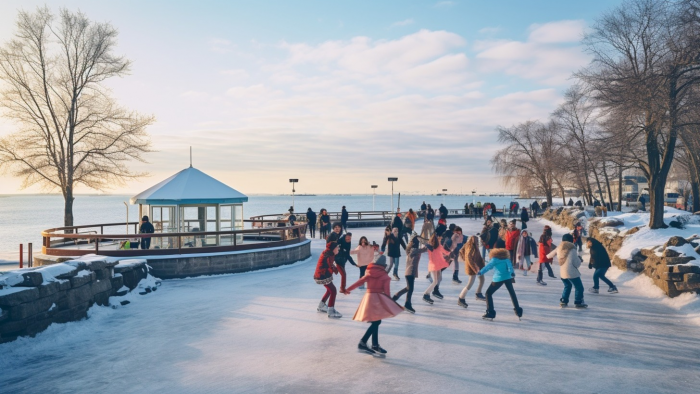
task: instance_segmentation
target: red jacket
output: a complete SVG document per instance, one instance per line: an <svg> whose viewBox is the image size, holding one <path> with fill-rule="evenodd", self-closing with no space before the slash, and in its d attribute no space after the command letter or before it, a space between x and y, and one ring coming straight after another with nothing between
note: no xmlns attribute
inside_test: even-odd
<svg viewBox="0 0 700 394"><path fill-rule="evenodd" d="M518 239L520 236L520 230L516 228L517 229L508 229L506 230L505 241L507 251L511 251L515 250L516 244L517 246Z"/></svg>
<svg viewBox="0 0 700 394"><path fill-rule="evenodd" d="M315 281L320 284L326 284L332 282L332 275L338 272L334 264L335 255L334 255L333 251L328 249L323 251L318 261L314 276Z"/></svg>
<svg viewBox="0 0 700 394"><path fill-rule="evenodd" d="M351 291L357 288L364 283L367 283L367 293L383 293L390 297L391 297L390 284L391 280L384 266L380 266L373 264L367 265L366 275L349 287L348 286L347 291Z"/></svg>
<svg viewBox="0 0 700 394"><path fill-rule="evenodd" d="M552 263L553 259L547 257L547 256L551 251L551 247L552 241L550 237L546 242L540 242L539 245L539 263Z"/></svg>

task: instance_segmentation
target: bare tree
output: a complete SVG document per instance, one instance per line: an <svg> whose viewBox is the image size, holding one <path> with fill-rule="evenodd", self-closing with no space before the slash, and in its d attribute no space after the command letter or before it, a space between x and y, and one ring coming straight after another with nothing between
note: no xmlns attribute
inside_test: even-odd
<svg viewBox="0 0 700 394"><path fill-rule="evenodd" d="M546 196L547 203L551 207L558 169L562 167L564 160L561 154L562 152L557 141L557 131L554 124L545 125L535 121L528 121L508 128L502 127L497 128L499 135L498 140L507 146L495 153L491 161L494 171L503 176L504 184L533 185Z"/></svg>
<svg viewBox="0 0 700 394"><path fill-rule="evenodd" d="M57 19L48 8L40 8L33 12L19 11L14 38L0 48L0 79L2 86L0 105L5 116L15 121L17 131L0 139L0 168L24 179L23 188L35 184L60 189L65 200L64 225L73 226L73 210L74 192L76 185L102 190L127 179L143 175L130 171L126 164L132 159L143 161L142 154L149 151L150 143L145 128L155 120L150 116L144 116L119 106L102 83L109 78L124 75L129 71L130 61L114 54L117 32L110 24L93 22L80 12L74 13L62 8Z"/></svg>
<svg viewBox="0 0 700 394"><path fill-rule="evenodd" d="M697 82L700 69L700 37L697 33L697 14L688 15L697 1L691 0L676 3L656 0L631 0L624 3L598 20L584 41L594 58L592 66L576 74L592 91L598 105L607 110L616 110L629 113L638 138L642 140L646 155L637 163L650 181L650 218L649 227L653 229L666 227L663 220L664 193L667 179L674 157L679 131L683 125L678 121L685 108L685 95Z"/></svg>

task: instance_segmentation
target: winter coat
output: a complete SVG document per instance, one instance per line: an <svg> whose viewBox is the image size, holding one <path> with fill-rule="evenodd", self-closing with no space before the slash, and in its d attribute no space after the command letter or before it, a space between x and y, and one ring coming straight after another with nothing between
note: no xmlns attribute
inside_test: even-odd
<svg viewBox="0 0 700 394"><path fill-rule="evenodd" d="M452 253L456 256L460 251L464 245L468 238L464 235L460 235L456 233L454 234L453 234L451 238L452 242Z"/></svg>
<svg viewBox="0 0 700 394"><path fill-rule="evenodd" d="M440 217L443 218L447 218L448 214L448 212L447 208L442 205L439 208Z"/></svg>
<svg viewBox="0 0 700 394"><path fill-rule="evenodd" d="M422 254L428 251L427 247L423 247L415 248L415 247L411 249L409 253L407 254L405 276L411 275L417 278L418 274L418 270L419 264L421 258L421 254Z"/></svg>
<svg viewBox="0 0 700 394"><path fill-rule="evenodd" d="M347 222L349 218L349 215L347 210L346 209L342 209L341 216L341 221L343 222Z"/></svg>
<svg viewBox="0 0 700 394"><path fill-rule="evenodd" d="M344 267L347 261L350 260L353 265L355 265L354 261L350 258L351 250L351 243L346 241L344 236L341 236L339 240L338 239L339 253L335 257L336 264ZM334 234L336 233L331 233Z"/></svg>
<svg viewBox="0 0 700 394"><path fill-rule="evenodd" d="M611 267L611 263L610 258L604 246L597 240L593 238L589 238L589 240L592 244L589 250L590 252L590 256L589 267L597 269L603 268L607 268Z"/></svg>
<svg viewBox="0 0 700 394"><path fill-rule="evenodd" d="M427 210L426 215L426 219L430 221L434 220L435 215L435 211L431 208Z"/></svg>
<svg viewBox="0 0 700 394"><path fill-rule="evenodd" d="M450 253L444 249L442 245L438 245L437 249L430 246L426 246L429 252L428 255L429 259L428 270L432 272L433 271L438 271L449 266L444 257Z"/></svg>
<svg viewBox="0 0 700 394"><path fill-rule="evenodd" d="M515 228L516 229L507 229L505 235L505 239L506 249L510 251L514 251L517 245L520 234L521 231L519 229Z"/></svg>
<svg viewBox="0 0 700 394"><path fill-rule="evenodd" d="M331 231L327 237L326 239L326 243L335 242L339 242L342 236L342 230L341 233L336 233L335 231Z"/></svg>
<svg viewBox="0 0 700 394"><path fill-rule="evenodd" d="M316 224L317 216L315 212L311 211L307 211L306 216L307 218L307 222L312 225L314 225Z"/></svg>
<svg viewBox="0 0 700 394"><path fill-rule="evenodd" d="M576 251L576 245L570 242L563 241L557 248L549 253L546 257L552 258L556 255L558 259L560 267L560 277L563 279L572 279L581 277L578 269L581 264L581 260Z"/></svg>
<svg viewBox="0 0 700 394"><path fill-rule="evenodd" d="M536 200L532 205L532 209L536 211L538 211L540 208L540 206Z"/></svg>
<svg viewBox="0 0 700 394"><path fill-rule="evenodd" d="M547 255L551 252L551 248L552 240L550 237L545 238L547 239L541 238L538 244L539 263L552 263L553 259L549 258Z"/></svg>
<svg viewBox="0 0 700 394"><path fill-rule="evenodd" d="M143 234L147 234L154 233L154 226L149 222L143 222L140 226L139 233Z"/></svg>
<svg viewBox="0 0 700 394"><path fill-rule="evenodd" d="M372 245L363 246L359 244L354 250L350 251L350 254L357 255L357 261L356 263L358 267L368 266L373 260L376 253Z"/></svg>
<svg viewBox="0 0 700 394"><path fill-rule="evenodd" d="M393 220L392 223L392 228L397 228L399 229L399 233L400 235L403 231L403 222L400 216L398 215L396 215Z"/></svg>
<svg viewBox="0 0 700 394"><path fill-rule="evenodd" d="M327 214L323 215L320 215L319 220L321 226L330 226L330 216Z"/></svg>
<svg viewBox="0 0 700 394"><path fill-rule="evenodd" d="M487 225L484 225L479 235L483 245L484 244L487 248L489 244L490 232L491 227Z"/></svg>
<svg viewBox="0 0 700 394"><path fill-rule="evenodd" d="M366 274L346 290L351 291L366 283L367 287L366 293L363 297L352 320L367 322L377 321L396 316L404 310L401 306L391 299L390 286L390 278L386 271L384 266L371 264L367 267Z"/></svg>
<svg viewBox="0 0 700 394"><path fill-rule="evenodd" d="M519 239L518 244L516 248L516 261L520 267L525 267L522 269L528 269L527 264L526 256L534 255L535 259L538 255L538 248L536 243L532 237L528 236L526 238L521 236Z"/></svg>
<svg viewBox="0 0 700 394"><path fill-rule="evenodd" d="M444 223L440 222L439 221L437 228L436 226L435 233L441 238L447 229L447 227Z"/></svg>
<svg viewBox="0 0 700 394"><path fill-rule="evenodd" d="M521 212L521 222L523 223L527 223L529 220L529 215L526 209Z"/></svg>
<svg viewBox="0 0 700 394"><path fill-rule="evenodd" d="M415 222L417 218L417 214L415 212L411 213L410 212L406 214L406 218L410 221L410 229L415 229Z"/></svg>
<svg viewBox="0 0 700 394"><path fill-rule="evenodd" d="M387 255L390 257L394 257L397 258L401 256L401 247L406 248L406 245L404 241L401 237L396 237L393 233L384 237L383 241L381 246L382 250L388 249Z"/></svg>
<svg viewBox="0 0 700 394"><path fill-rule="evenodd" d="M316 269L314 275L314 279L316 283L324 285L332 282L333 278L332 277L333 274L338 272L334 264L335 254L334 256L333 251L326 248L322 253L318 260Z"/></svg>
<svg viewBox="0 0 700 394"><path fill-rule="evenodd" d="M488 247L489 249L493 249L495 245L499 238L499 234L500 226L498 223L494 223L489 231Z"/></svg>
<svg viewBox="0 0 700 394"><path fill-rule="evenodd" d="M465 245L461 250L459 254L459 261L465 263L465 275L477 275L480 269L484 268L485 264L482 256L478 247L470 249L468 245Z"/></svg>
<svg viewBox="0 0 700 394"><path fill-rule="evenodd" d="M493 249L490 253L490 262L483 268L479 271L479 275L482 275L494 268L493 282L502 282L512 279L514 272L509 252L505 249Z"/></svg>

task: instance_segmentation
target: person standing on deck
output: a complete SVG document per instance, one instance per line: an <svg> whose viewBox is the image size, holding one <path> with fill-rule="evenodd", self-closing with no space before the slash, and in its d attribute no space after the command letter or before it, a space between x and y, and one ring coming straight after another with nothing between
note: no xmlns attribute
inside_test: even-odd
<svg viewBox="0 0 700 394"><path fill-rule="evenodd" d="M315 237L316 229L316 224L317 216L315 212L309 207L306 213L307 222L307 226L309 230L311 239Z"/></svg>
<svg viewBox="0 0 700 394"><path fill-rule="evenodd" d="M149 216L143 216L139 231L140 234L153 234L155 231L154 227L149 221ZM140 246L142 250L147 250L150 248L151 238L149 237L147 238L145 237L141 239Z"/></svg>
<svg viewBox="0 0 700 394"><path fill-rule="evenodd" d="M434 228L434 222L435 212L429 203L427 206L427 209L425 219L431 222L432 222Z"/></svg>
<svg viewBox="0 0 700 394"><path fill-rule="evenodd" d="M321 209L319 217L320 233L320 238L325 240L328 236L331 229L330 225L331 227L330 216L325 208Z"/></svg>
<svg viewBox="0 0 700 394"><path fill-rule="evenodd" d="M440 218L443 219L443 217L446 221L448 215L448 211L446 207L442 204L441 203L439 208Z"/></svg>
<svg viewBox="0 0 700 394"><path fill-rule="evenodd" d="M346 206L342 206L341 215L341 223L343 231L347 232L347 223L349 219L349 214L347 210L346 211Z"/></svg>

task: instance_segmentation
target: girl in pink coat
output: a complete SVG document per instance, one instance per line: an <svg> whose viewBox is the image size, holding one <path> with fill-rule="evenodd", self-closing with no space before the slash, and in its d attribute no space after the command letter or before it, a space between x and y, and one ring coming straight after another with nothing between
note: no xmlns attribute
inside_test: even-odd
<svg viewBox="0 0 700 394"><path fill-rule="evenodd" d="M357 255L357 264L356 264L360 271L359 277L361 278L365 276L367 266L372 263L375 257L378 253L379 246L375 243L370 245L368 239L364 236L362 236L359 241L359 245L355 249L350 252L351 255ZM364 284L359 288L364 290Z"/></svg>
<svg viewBox="0 0 700 394"><path fill-rule="evenodd" d="M428 250L428 259L429 257L428 269L432 279L432 283L426 290L422 299L432 305L434 301L430 297L431 292L436 298L440 299L444 298L436 288L439 284L441 280L441 271L449 266L445 258L450 252L443 248L439 241L437 234L433 234L429 241L427 246Z"/></svg>
<svg viewBox="0 0 700 394"><path fill-rule="evenodd" d="M382 255L377 257L376 261L368 266L365 276L352 285L347 289L348 293L366 282L367 290L352 320L354 320L371 323L358 345L358 351L367 353L377 357L385 357L387 351L380 346L378 342L378 329L382 319L393 317L402 312L403 308L390 298L390 284L391 280L386 270L386 258ZM371 348L366 344L371 335L372 339L372 346Z"/></svg>

